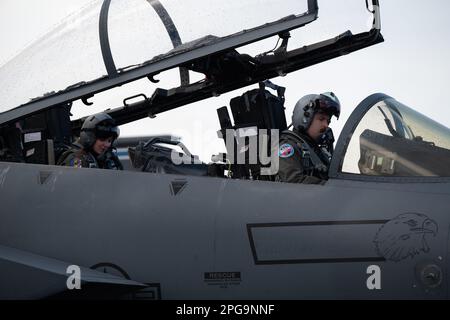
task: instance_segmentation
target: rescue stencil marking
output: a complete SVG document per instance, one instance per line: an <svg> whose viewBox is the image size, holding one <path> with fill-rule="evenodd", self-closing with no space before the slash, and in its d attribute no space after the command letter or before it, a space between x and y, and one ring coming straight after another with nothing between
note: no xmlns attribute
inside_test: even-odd
<svg viewBox="0 0 450 320"><path fill-rule="evenodd" d="M205 272L204 275L204 280L206 284L211 285L217 285L223 288L225 288L231 285L239 285L241 282L241 272Z"/></svg>

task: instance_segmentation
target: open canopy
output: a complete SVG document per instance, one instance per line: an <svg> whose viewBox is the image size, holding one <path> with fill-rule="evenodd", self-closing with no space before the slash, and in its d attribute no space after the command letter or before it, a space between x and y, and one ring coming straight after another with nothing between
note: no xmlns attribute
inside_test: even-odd
<svg viewBox="0 0 450 320"><path fill-rule="evenodd" d="M180 2L173 0L145 0L107 1L95 0L75 14L68 17L58 26L9 62L0 69L0 94L2 98L0 113L28 102L32 99L63 90L71 86L88 82L105 77L111 79L118 75L147 66L145 72L134 72L127 80L141 77L146 74L153 73L175 66L184 61L214 52L231 48L290 29L306 24L316 19L316 11L307 14L307 0L255 0L245 1L193 0ZM109 81L106 86L118 85L121 81ZM189 57L179 57L188 51L192 52ZM255 10L262 5L266 10Z"/></svg>
<svg viewBox="0 0 450 320"><path fill-rule="evenodd" d="M185 104L197 101L284 74L352 52L383 41L379 28L378 0L372 0L374 12L374 24L371 31L354 35L349 31L334 38L290 51L286 50L289 30L301 27L318 18L317 0L249 0L244 2L209 0L183 1L182 5L174 0L126 0L121 1L105 0L94 0L77 13L67 18L57 27L0 69L0 124L5 124L38 112L79 99L89 98L94 94L145 77L152 80L154 75L169 69L180 67L181 83L180 90L158 90L150 99L146 98L139 106L122 110L111 110L111 115L121 124L169 110ZM263 55L252 57L239 54L234 49L274 35L279 35L283 40L279 49L271 55ZM190 84L188 70L197 71L206 75L204 84Z"/></svg>

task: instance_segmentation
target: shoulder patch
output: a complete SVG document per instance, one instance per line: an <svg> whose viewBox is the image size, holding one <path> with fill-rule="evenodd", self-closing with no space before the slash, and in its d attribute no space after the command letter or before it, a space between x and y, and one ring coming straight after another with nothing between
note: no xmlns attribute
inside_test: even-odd
<svg viewBox="0 0 450 320"><path fill-rule="evenodd" d="M69 164L71 167L82 168L82 163L81 159L75 157L71 159Z"/></svg>
<svg viewBox="0 0 450 320"><path fill-rule="evenodd" d="M293 146L290 144L284 144L279 147L279 151L278 153L279 157L284 158L288 158L292 156L293 156L295 151Z"/></svg>

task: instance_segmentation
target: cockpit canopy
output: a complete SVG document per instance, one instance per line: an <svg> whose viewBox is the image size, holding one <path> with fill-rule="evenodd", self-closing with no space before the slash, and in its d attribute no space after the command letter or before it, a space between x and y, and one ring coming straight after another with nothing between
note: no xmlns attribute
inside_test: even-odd
<svg viewBox="0 0 450 320"><path fill-rule="evenodd" d="M354 112L354 116L350 118L341 134L340 142L349 141L347 145L342 148L344 154L334 154L340 158L341 165L340 173L364 176L397 177L450 177L450 129L428 118L390 97L382 95L375 99L379 95L375 95L366 99Z"/></svg>
<svg viewBox="0 0 450 320"><path fill-rule="evenodd" d="M307 14L308 0L261 0L235 1L205 0L186 0L182 2L175 0L127 0L113 1L94 0L77 12L63 20L58 26L31 45L10 61L0 68L0 113L29 102L30 99L40 97L104 77L111 77L150 62L153 63L175 55L187 49L192 50L192 46L203 47L220 38L230 40L230 36L254 28L269 26L281 20L292 22L292 26L312 22L315 17L300 21L295 19ZM267 36L265 31L258 36L262 38ZM255 10L263 5L265 10ZM275 27L271 34L277 34Z"/></svg>

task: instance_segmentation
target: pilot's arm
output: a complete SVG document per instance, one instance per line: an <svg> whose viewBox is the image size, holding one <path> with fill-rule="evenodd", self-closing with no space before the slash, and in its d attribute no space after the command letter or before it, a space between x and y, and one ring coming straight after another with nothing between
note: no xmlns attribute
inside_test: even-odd
<svg viewBox="0 0 450 320"><path fill-rule="evenodd" d="M320 179L314 176L306 175L303 164L302 153L301 149L294 143L288 140L280 141L279 152L279 169L277 177L278 181L290 183L317 184L321 184L325 183L325 180Z"/></svg>

